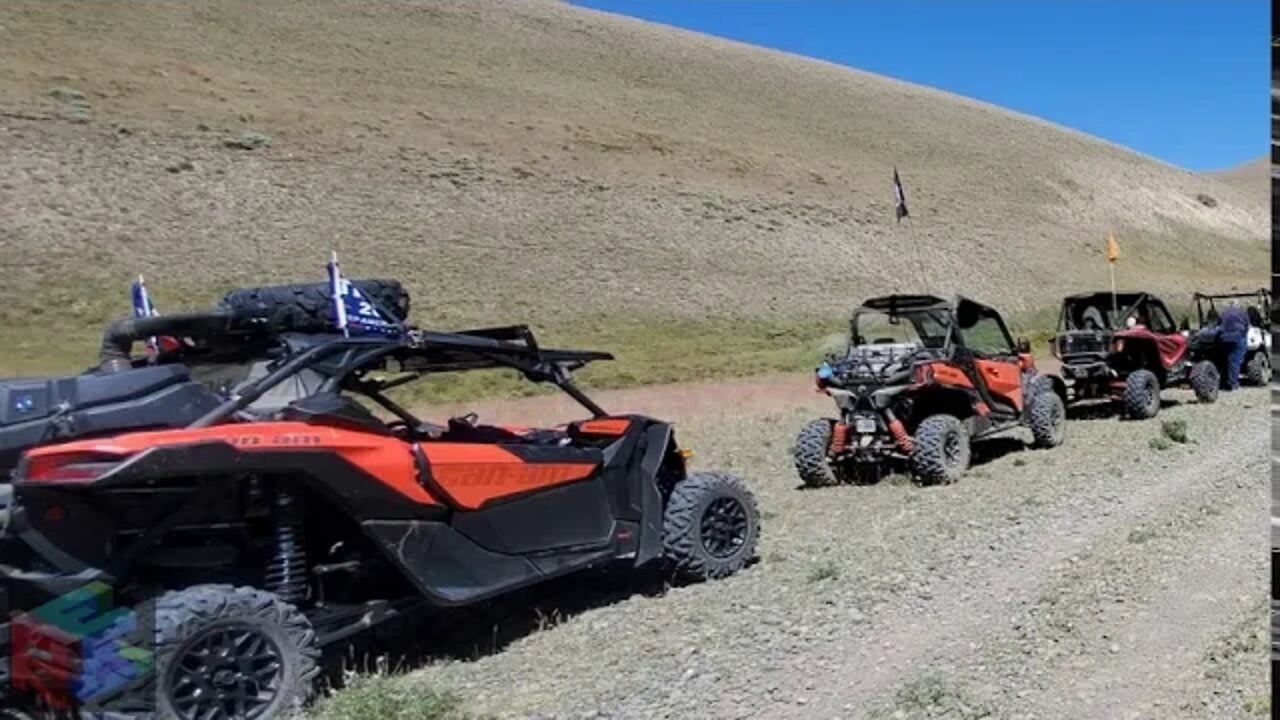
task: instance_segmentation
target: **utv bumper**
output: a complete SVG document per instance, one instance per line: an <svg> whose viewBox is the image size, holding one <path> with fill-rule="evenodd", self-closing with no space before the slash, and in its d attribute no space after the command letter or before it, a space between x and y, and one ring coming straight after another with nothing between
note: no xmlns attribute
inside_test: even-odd
<svg viewBox="0 0 1280 720"><path fill-rule="evenodd" d="M5 619L0 624L0 708L13 693L14 649L12 642L14 623L20 621L24 613L30 613L53 600L82 589L96 580L105 580L106 575L98 569L66 566L68 558L28 525L21 510L7 505L8 497L5 506L0 506L0 617ZM68 635L66 640L75 640L75 635Z"/></svg>
<svg viewBox="0 0 1280 720"><path fill-rule="evenodd" d="M1073 381L1100 381L1107 380L1113 377L1114 373L1105 361L1095 361L1086 363L1062 364L1062 373L1064 380Z"/></svg>

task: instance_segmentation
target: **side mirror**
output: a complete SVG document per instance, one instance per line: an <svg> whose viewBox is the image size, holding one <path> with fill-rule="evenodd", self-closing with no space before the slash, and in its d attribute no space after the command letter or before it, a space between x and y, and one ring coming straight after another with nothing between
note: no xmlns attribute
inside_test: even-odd
<svg viewBox="0 0 1280 720"><path fill-rule="evenodd" d="M1031 346L1029 341L1025 338L1018 338L1015 342L1015 349L1018 354L1027 354L1031 353Z"/></svg>

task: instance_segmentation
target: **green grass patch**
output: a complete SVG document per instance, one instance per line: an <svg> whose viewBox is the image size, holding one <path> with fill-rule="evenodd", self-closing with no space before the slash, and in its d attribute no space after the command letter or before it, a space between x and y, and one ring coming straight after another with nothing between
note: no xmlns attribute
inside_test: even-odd
<svg viewBox="0 0 1280 720"><path fill-rule="evenodd" d="M461 700L453 694L433 692L402 676L377 674L357 677L346 687L318 703L308 715L314 720L478 720L460 710Z"/></svg>

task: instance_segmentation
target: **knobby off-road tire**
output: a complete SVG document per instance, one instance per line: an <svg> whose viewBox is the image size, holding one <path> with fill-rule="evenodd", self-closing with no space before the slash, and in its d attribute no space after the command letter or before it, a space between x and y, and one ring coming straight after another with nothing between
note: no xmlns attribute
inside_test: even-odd
<svg viewBox="0 0 1280 720"><path fill-rule="evenodd" d="M1244 383L1253 386L1265 386L1271 381L1271 369L1269 359L1265 351L1257 351L1253 355L1243 368L1243 377Z"/></svg>
<svg viewBox="0 0 1280 720"><path fill-rule="evenodd" d="M971 458L971 448L969 435L962 421L953 415L937 414L925 418L917 428L914 438L914 445L910 458L912 470L919 481L928 484L943 484L956 482L967 471Z"/></svg>
<svg viewBox="0 0 1280 720"><path fill-rule="evenodd" d="M1148 419L1154 417L1160 409L1160 387L1159 380L1153 372L1143 369L1138 369L1128 376L1123 397L1124 411L1126 416L1132 419Z"/></svg>
<svg viewBox="0 0 1280 720"><path fill-rule="evenodd" d="M1066 420L1066 408L1061 398L1051 389L1032 396L1029 401L1028 414L1028 421L1033 437L1033 448L1052 448L1062 444L1065 438Z"/></svg>
<svg viewBox="0 0 1280 720"><path fill-rule="evenodd" d="M279 331L313 333L333 332L336 323L330 284L322 282L239 289L228 293L220 303L223 308L248 315L267 318ZM351 280L366 297L371 299L392 315L391 320L402 321L408 317L410 300L408 293L398 281L385 279Z"/></svg>
<svg viewBox="0 0 1280 720"><path fill-rule="evenodd" d="M839 481L828 459L827 454L833 432L834 422L828 419L816 419L805 425L800 432L792 449L793 461L802 482L809 487L822 487L836 485Z"/></svg>
<svg viewBox="0 0 1280 720"><path fill-rule="evenodd" d="M663 539L664 557L671 562L677 576L684 580L697 581L724 578L741 570L754 556L759 536L759 511L754 497L740 479L725 473L704 472L691 474L675 486L665 510Z"/></svg>
<svg viewBox="0 0 1280 720"><path fill-rule="evenodd" d="M220 692L227 717L253 716L262 720L282 720L297 713L312 696L321 653L311 623L298 609L268 592L252 588L226 585L201 585L166 593L146 605L153 612L154 668L144 685L129 692L120 703L141 702L152 704L159 720L183 720L208 714ZM258 689L269 691L268 699L259 700L257 707L236 706L235 693L255 694ZM221 662L217 653L225 649L228 659Z"/></svg>
<svg viewBox="0 0 1280 720"><path fill-rule="evenodd" d="M1221 388L1222 378L1216 366L1210 361L1205 360L1195 363L1189 372L1189 381L1197 400L1202 403L1214 403L1218 397Z"/></svg>

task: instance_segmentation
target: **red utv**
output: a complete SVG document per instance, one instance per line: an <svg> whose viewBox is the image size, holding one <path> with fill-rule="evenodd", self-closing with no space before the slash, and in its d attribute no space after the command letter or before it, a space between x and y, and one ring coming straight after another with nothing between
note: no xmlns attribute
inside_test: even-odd
<svg viewBox="0 0 1280 720"><path fill-rule="evenodd" d="M322 650L414 607L467 605L588 567L665 564L688 579L722 578L741 570L753 556L760 526L756 502L741 480L721 472L692 472L669 423L643 416L607 414L572 383L569 372L608 353L540 349L526 327L508 327L453 333L410 331L394 338L296 334L279 337L279 353L260 376L238 384L227 396L176 380L199 414L182 428L128 432L35 447L23 456L13 476L11 505L0 512L0 564L5 610L24 612L0 627L0 651L14 662L0 665L1 705L66 702L47 678L73 676L80 660L58 667L48 647L89 643L32 620L52 601L109 588L113 604L136 609L137 628L114 640L144 647L155 668L125 687L73 699L85 709L170 718L279 718L307 699ZM437 426L415 417L386 393L423 376L488 368L514 368L532 381L552 383L577 400L590 417L546 430L485 426L469 415ZM140 339L160 326L146 323L113 331L100 374L127 386L129 373L157 372L119 362L118 344ZM148 374L116 398L144 414L154 403L169 404L175 383L152 384ZM100 594L95 611L108 611Z"/></svg>
<svg viewBox="0 0 1280 720"><path fill-rule="evenodd" d="M1137 419L1154 418L1161 406L1161 389L1171 387L1190 387L1199 402L1215 402L1219 391L1220 375L1212 361L1195 359L1189 351L1188 331L1179 329L1163 301L1148 292L1094 292L1066 297L1063 301L1053 353L1061 362L1070 405L1101 401L1119 406L1127 417Z"/></svg>

